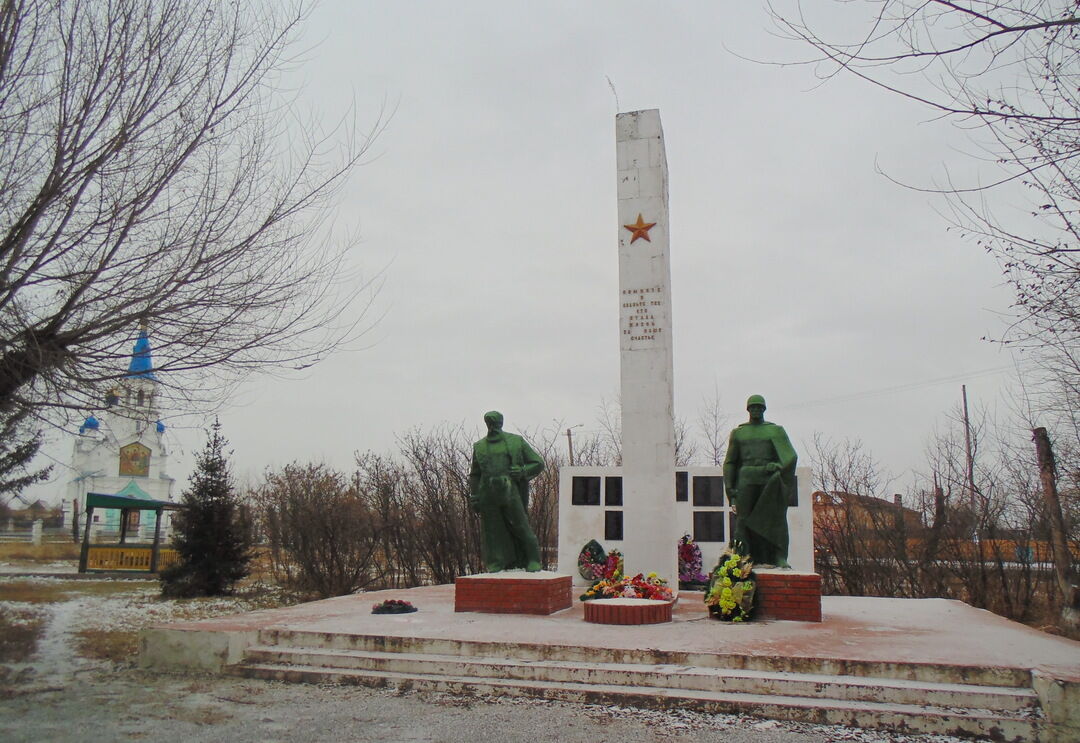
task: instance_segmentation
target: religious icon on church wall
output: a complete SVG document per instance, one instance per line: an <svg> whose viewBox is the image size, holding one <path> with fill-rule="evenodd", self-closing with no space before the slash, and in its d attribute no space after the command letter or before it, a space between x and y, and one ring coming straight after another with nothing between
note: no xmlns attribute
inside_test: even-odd
<svg viewBox="0 0 1080 743"><path fill-rule="evenodd" d="M149 475L150 456L151 451L148 447L136 442L120 448L119 467L119 476L140 476L144 477Z"/></svg>

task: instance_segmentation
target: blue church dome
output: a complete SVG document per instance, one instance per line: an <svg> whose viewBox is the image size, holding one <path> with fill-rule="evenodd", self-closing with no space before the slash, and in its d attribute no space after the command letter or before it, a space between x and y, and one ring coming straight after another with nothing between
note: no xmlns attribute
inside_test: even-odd
<svg viewBox="0 0 1080 743"><path fill-rule="evenodd" d="M140 378L157 379L152 371L153 367L151 355L151 348L147 330L142 328L133 349L132 357L129 366L127 376Z"/></svg>
<svg viewBox="0 0 1080 743"><path fill-rule="evenodd" d="M89 430L95 431L99 430L100 424L98 420L92 415L85 419L84 423L80 426L79 433L82 434Z"/></svg>
<svg viewBox="0 0 1080 743"><path fill-rule="evenodd" d="M159 419L156 423L156 429L159 434L164 432L166 430L166 426Z"/></svg>

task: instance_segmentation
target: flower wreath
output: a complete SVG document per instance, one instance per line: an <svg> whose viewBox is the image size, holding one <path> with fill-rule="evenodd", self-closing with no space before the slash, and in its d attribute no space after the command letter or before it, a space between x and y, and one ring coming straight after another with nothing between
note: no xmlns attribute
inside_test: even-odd
<svg viewBox="0 0 1080 743"><path fill-rule="evenodd" d="M373 605L371 614L398 614L415 612L419 610L409 602L403 600L389 599Z"/></svg>
<svg viewBox="0 0 1080 743"><path fill-rule="evenodd" d="M585 579L594 583L601 580L622 578L623 570L623 560L622 553L618 550L613 550L607 554L596 540L590 540L579 553L578 564L579 574Z"/></svg>
<svg viewBox="0 0 1080 743"><path fill-rule="evenodd" d="M589 541L580 551L577 563L580 576L586 580L593 581L603 577L603 571L606 566L607 556L602 546L595 539Z"/></svg>
<svg viewBox="0 0 1080 743"><path fill-rule="evenodd" d="M701 572L702 562L702 554L699 546L688 533L687 534L680 538L678 545L678 559L679 585L680 589L693 590L703 588L710 578Z"/></svg>
<svg viewBox="0 0 1080 743"><path fill-rule="evenodd" d="M651 571L647 576L640 573L632 577L621 576L611 579L604 579L596 582L579 598L583 601L601 599L624 598L634 598L669 601L673 600L673 593L664 580Z"/></svg>
<svg viewBox="0 0 1080 743"><path fill-rule="evenodd" d="M730 545L721 556L716 568L711 573L704 600L710 614L721 621L742 622L749 620L752 612L756 583L752 574L753 564L749 557L737 553Z"/></svg>

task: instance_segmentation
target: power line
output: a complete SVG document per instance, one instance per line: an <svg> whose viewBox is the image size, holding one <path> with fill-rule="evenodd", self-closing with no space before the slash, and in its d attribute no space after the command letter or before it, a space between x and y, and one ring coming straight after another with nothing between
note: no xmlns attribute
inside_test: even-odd
<svg viewBox="0 0 1080 743"><path fill-rule="evenodd" d="M840 402L846 402L893 394L893 393L909 391L999 374L1003 372L1015 370L1015 366L1010 365L950 375L943 377L870 390L866 390L812 401L786 405L784 409L798 409Z"/></svg>

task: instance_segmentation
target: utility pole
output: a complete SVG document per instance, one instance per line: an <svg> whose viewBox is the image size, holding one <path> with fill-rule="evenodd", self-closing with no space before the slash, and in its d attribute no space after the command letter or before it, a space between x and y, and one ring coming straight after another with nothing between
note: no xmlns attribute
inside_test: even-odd
<svg viewBox="0 0 1080 743"><path fill-rule="evenodd" d="M565 433L568 441L569 465L574 467L574 456L572 438L572 429L583 426L585 424L579 424L567 428Z"/></svg>
<svg viewBox="0 0 1080 743"><path fill-rule="evenodd" d="M966 385L962 385L963 417L965 436L966 470L966 485L968 490L969 504L973 518L975 514L975 493L972 449Z"/></svg>
<svg viewBox="0 0 1080 743"><path fill-rule="evenodd" d="M1050 542L1057 582L1063 599L1062 615L1064 620L1075 628L1080 623L1080 587L1074 581L1074 575L1070 565L1072 561L1059 497L1056 485L1055 463L1051 445L1046 429L1041 427L1032 430L1044 499L1051 532Z"/></svg>

